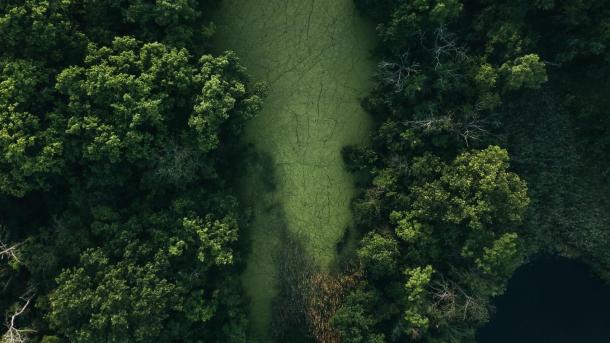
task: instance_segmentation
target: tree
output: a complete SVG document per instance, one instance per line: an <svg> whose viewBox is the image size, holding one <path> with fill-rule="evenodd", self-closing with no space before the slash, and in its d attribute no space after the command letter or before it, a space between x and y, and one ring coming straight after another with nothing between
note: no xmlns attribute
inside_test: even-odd
<svg viewBox="0 0 610 343"><path fill-rule="evenodd" d="M227 183L230 175L221 161L231 159L244 123L261 108L263 88L252 85L235 54L201 55L207 51L213 27L203 16L217 1L117 1L113 0L61 1L11 0L0 2L0 202L3 208L0 225L6 225L9 238L23 241L16 255L14 246L1 246L1 258L19 256L19 268L13 271L2 266L2 281L11 280L0 291L2 311L13 311L19 318L9 331L14 335L26 333L22 327L32 328L32 339L53 342L61 340L89 342L211 341L242 342L246 340L244 303L235 271L239 262L236 243L240 232L237 200ZM36 284L37 293L22 304L8 302L25 288Z"/></svg>
<svg viewBox="0 0 610 343"><path fill-rule="evenodd" d="M504 280L511 275L519 264L520 255L518 246L519 242L517 233L505 233L495 240L490 247L484 247L482 256L476 259L476 265L483 273L495 279L498 285L502 285ZM489 292L493 295L501 294L503 287L497 286Z"/></svg>
<svg viewBox="0 0 610 343"><path fill-rule="evenodd" d="M363 238L361 245L357 252L358 258L362 261L373 278L381 278L396 272L398 256L399 255L398 244L394 238L390 236L386 236L372 232Z"/></svg>
<svg viewBox="0 0 610 343"><path fill-rule="evenodd" d="M404 313L404 319L407 323L406 330L407 334L413 339L419 339L428 330L430 323L426 311L429 305L427 302L427 291L432 277L433 267L429 265L423 268L419 267L405 270L405 275L408 277L405 286L407 297L407 308Z"/></svg>
<svg viewBox="0 0 610 343"><path fill-rule="evenodd" d="M237 226L235 220L230 217L222 219L187 217L176 221L173 214L167 212L141 217L133 217L123 224L110 222L103 224L108 216L101 217L92 230L104 237L115 236L102 248L87 249L81 256L79 265L63 271L57 278L58 287L49 295L50 307L48 318L53 328L73 342L148 342L156 340L193 342L204 338L223 340L223 333L214 326L230 326L235 330L244 330L240 317L234 318L221 295L236 290L226 284L234 263L232 247L237 239ZM236 332L232 332L232 337L239 337ZM216 323L216 317L225 318Z"/></svg>
<svg viewBox="0 0 610 343"><path fill-rule="evenodd" d="M527 188L524 182L515 174L507 170L509 159L507 151L497 146L492 146L480 151L461 153L449 166L429 156L414 159L411 170L417 179L412 187L411 204L413 216L432 221L439 220L446 223L457 224L463 223L473 230L480 230L493 225L508 225L520 222L529 201L527 195Z"/></svg>
<svg viewBox="0 0 610 343"><path fill-rule="evenodd" d="M200 59L201 71L195 78L196 82L202 85L201 92L197 96L193 114L189 117L188 124L198 133L198 139L203 150L208 150L216 147L219 141L221 125L231 119L229 132L233 134L239 134L243 128L243 124L261 109L263 92L263 88L255 88L252 93L247 91L246 84L245 71L234 53L229 52L219 57L215 58L209 55L204 56Z"/></svg>
<svg viewBox="0 0 610 343"><path fill-rule="evenodd" d="M357 256L368 276L360 286L386 296L377 303L345 306L334 316L344 331L354 330L356 336L362 330L375 331L375 327L392 327L392 340L425 340L432 339L458 341L474 336L474 327L489 318L486 305L489 298L502 292L507 280L523 259L523 251L516 231L523 219L529 200L525 183L515 174L509 171L508 152L496 146L490 146L483 150L465 151L449 162L429 153L414 156L406 162L407 169L401 178L397 169L391 165L373 172L385 181L381 183L376 177L371 183L378 191L364 195L378 197L382 210L377 215L387 214L386 218L377 219L378 226L362 238ZM355 318L372 316L374 306L385 307L386 317L368 324ZM348 321L340 316L351 317L355 321ZM367 198L358 201L368 202Z"/></svg>
<svg viewBox="0 0 610 343"><path fill-rule="evenodd" d="M171 332L165 325L174 306L179 306L178 290L175 285L164 280L157 275L163 265L163 261L152 261L140 267L126 261L112 265L100 250L86 252L82 258L82 267L62 273L57 280L59 287L50 297L53 310L49 314L50 321L59 331L74 342L105 342L109 341L122 342L146 342L155 339L170 339Z"/></svg>
<svg viewBox="0 0 610 343"><path fill-rule="evenodd" d="M529 202L526 185L517 175L508 171L508 155L506 151L496 146L491 146L484 150L472 153L466 152L460 155L450 164L445 164L438 159L428 155L415 158L411 165L411 172L415 179L410 188L410 203L407 211L398 211L392 214L393 221L398 224L395 230L397 236L406 243L415 247L439 244L446 255L447 249L466 257L476 254L497 233L522 222L524 212ZM424 259L436 257L435 249L428 249Z"/></svg>
<svg viewBox="0 0 610 343"><path fill-rule="evenodd" d="M24 303L18 306L12 314L7 315L7 319L5 325L7 329L3 336L0 339L1 343L24 343L28 341L28 337L36 331L28 328L18 328L17 323L18 317L22 316L26 310L27 310L31 303L33 296L32 294L25 294L21 299Z"/></svg>
<svg viewBox="0 0 610 343"><path fill-rule="evenodd" d="M0 6L0 51L4 57L34 59L49 65L65 65L77 62L83 49L87 43L87 37L76 29L77 25L72 21L72 1L6 0Z"/></svg>
<svg viewBox="0 0 610 343"><path fill-rule="evenodd" d="M544 63L540 59L538 55L530 54L515 59L512 63L507 62L502 65L500 69L500 73L504 74L507 81L507 89L532 88L539 88L541 84L545 83L548 79L546 73Z"/></svg>
<svg viewBox="0 0 610 343"><path fill-rule="evenodd" d="M342 342L351 343L379 343L384 342L384 334L375 333L374 328L376 321L370 314L370 306L375 306L375 295L370 292L363 291L362 289L356 289L347 296L342 305L333 316L331 321L334 328L339 332Z"/></svg>
<svg viewBox="0 0 610 343"><path fill-rule="evenodd" d="M153 42L160 42L166 45L182 48L189 47L194 52L200 53L203 45L208 45L207 41L213 33L215 27L208 22L204 16L211 6L216 4L217 0L206 0L154 1L138 0L126 2L118 0L111 0L97 1L71 1L71 11L79 14L79 23L88 37L98 43L109 44L116 35L128 35L133 36L142 41Z"/></svg>
<svg viewBox="0 0 610 343"><path fill-rule="evenodd" d="M30 191L49 188L49 178L57 174L62 170L63 162L63 145L57 128L51 127L52 116L47 110L52 92L47 86L49 76L48 71L39 64L29 60L6 60L0 60L0 192L15 196L23 196Z"/></svg>
<svg viewBox="0 0 610 343"><path fill-rule="evenodd" d="M85 67L68 67L57 76L57 91L68 99L67 103L58 110L65 116L67 134L76 143L72 158L115 163L121 162L136 163L152 159L155 151L168 140L170 111L179 109L180 102L192 101L190 86L194 86L191 77L195 70L189 63L189 56L187 50L169 49L158 43L147 44L143 45L131 37L119 37L114 40L112 47L98 48L91 44Z"/></svg>
<svg viewBox="0 0 610 343"><path fill-rule="evenodd" d="M57 76L57 91L68 99L57 111L61 113L66 123L65 131L71 144L66 148L71 160L83 164L97 175L93 181L99 184L123 184L135 171L152 168L167 147L177 144L191 149L194 157L204 155L216 147L222 134L238 134L245 121L254 115L260 108L262 94L256 89L248 89L244 72L234 55L229 54L216 58L207 55L201 58L198 71L196 66L191 63L192 58L185 49L170 48L159 43L143 44L130 37L117 37L111 47L90 46L85 66L67 68ZM198 141L198 146L193 145L190 141Z"/></svg>

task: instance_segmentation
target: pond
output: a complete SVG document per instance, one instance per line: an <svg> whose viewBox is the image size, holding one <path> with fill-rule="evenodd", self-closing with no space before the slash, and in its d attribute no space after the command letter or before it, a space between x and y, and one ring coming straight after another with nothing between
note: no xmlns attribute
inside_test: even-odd
<svg viewBox="0 0 610 343"><path fill-rule="evenodd" d="M587 342L585 343L610 342L610 287L606 286L586 265L575 260L556 257L544 257L520 268L509 282L506 293L495 300L496 312L488 325L479 330L477 342L482 343L526 343L531 342L540 343Z"/></svg>

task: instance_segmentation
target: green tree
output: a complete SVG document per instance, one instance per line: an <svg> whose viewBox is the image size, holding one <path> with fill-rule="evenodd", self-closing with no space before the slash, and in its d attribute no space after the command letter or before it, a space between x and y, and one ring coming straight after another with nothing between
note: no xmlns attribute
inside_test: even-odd
<svg viewBox="0 0 610 343"><path fill-rule="evenodd" d="M405 285L407 296L407 306L403 316L407 324L406 331L411 338L418 339L428 330L430 323L426 312L428 305L427 287L428 289L434 269L429 265L423 268L419 267L405 270L405 274L407 278Z"/></svg>
<svg viewBox="0 0 610 343"><path fill-rule="evenodd" d="M0 3L0 44L0 53L6 57L35 59L46 64L57 65L64 65L77 62L80 58L80 53L86 45L87 37L76 29L77 25L71 20L73 15L71 7L73 1L7 0Z"/></svg>
<svg viewBox="0 0 610 343"><path fill-rule="evenodd" d="M68 101L57 110L66 119L66 133L71 143L67 149L71 160L86 164L88 169L97 174L96 178L91 180L99 184L123 184L135 172L153 168L168 147L181 146L196 158L216 148L222 134L238 134L244 121L253 116L260 107L262 94L257 90L249 90L243 69L234 55L229 54L218 57L202 56L198 66L191 64L192 58L185 49L170 48L158 43L143 44L130 37L117 37L111 47L98 47L91 45L83 67L69 67L59 74L56 88Z"/></svg>
<svg viewBox="0 0 610 343"><path fill-rule="evenodd" d="M341 306L331 319L331 323L338 332L343 342L352 343L380 343L385 342L384 335L375 332L374 325L378 322L370 313L370 306L375 306L375 296L373 293L364 291L362 289L358 289L348 295Z"/></svg>
<svg viewBox="0 0 610 343"><path fill-rule="evenodd" d="M238 206L227 181L234 172L227 171L223 161L232 159L243 125L261 108L263 89L251 84L236 55L229 52L216 57L206 54L213 27L205 18L217 0L143 1L88 0L84 1L8 0L0 3L0 225L5 224L11 240L24 241L20 248L20 268L9 275L12 281L0 291L2 311L8 311L27 286L36 285L36 296L30 299L34 309L20 317L20 327L33 327L33 339L47 341L106 342L199 341L242 342L246 340L244 304L236 274L239 257L236 251L239 234Z"/></svg>
<svg viewBox="0 0 610 343"><path fill-rule="evenodd" d="M363 262L367 269L374 278L380 278L389 274L396 272L397 262L399 253L397 240L390 236L385 236L378 233L371 232L361 240L361 246L357 252L359 259Z"/></svg>
<svg viewBox="0 0 610 343"><path fill-rule="evenodd" d="M407 170L403 171L392 166L373 170L377 176L372 182L375 191L367 192L364 199L357 201L367 203L371 201L368 197L377 197L381 211L376 215L387 215L379 220L377 228L363 237L358 253L358 258L368 276L364 287L385 296L379 302L352 308L346 306L344 311L354 311L353 318L374 316L374 306L387 310L386 316L369 325L368 331L375 331L377 327L393 327L392 340L452 340L472 338L476 326L488 318L486 304L489 298L502 292L509 277L523 259L524 254L517 233L529 202L526 185L517 175L509 171L508 152L496 146L490 146L483 150L465 151L449 162L429 153L414 156L406 162ZM361 321L349 322L342 319L343 330L363 330ZM393 235L388 234L387 227L393 228ZM337 312L342 316L349 316L348 312Z"/></svg>
<svg viewBox="0 0 610 343"><path fill-rule="evenodd" d="M164 44L179 47L189 47L196 52L200 50L213 33L215 27L208 23L205 16L211 7L216 5L217 0L183 0L175 1L159 0L155 1L137 0L127 2L118 0L104 0L74 1L70 0L71 12L80 14L79 23L86 35L96 42L107 44L117 35L130 35L135 37L139 40L150 42L160 42Z"/></svg>
<svg viewBox="0 0 610 343"><path fill-rule="evenodd" d="M585 137L581 149L594 156L589 164L608 169L602 157L609 146L602 134L606 126L604 84L608 58L608 3L591 0L573 2L481 0L469 1L424 0L420 1L381 1L355 0L357 7L376 22L380 43L376 51L379 60L376 86L363 105L377 120L371 148L346 148L343 153L349 170L358 173L362 190L353 206L357 225L363 232L358 258L367 274L360 286L381 295L370 303L354 310L353 318L378 318L366 331L382 331L388 341L464 342L475 341L475 328L488 319L488 300L504 291L506 281L523 260L525 251L539 243L529 242L531 235L544 235L536 224L522 229L522 222L536 210L543 216L548 210L538 202L526 213L530 202L524 181L508 168L508 152L496 145L514 144L506 139L503 120L512 128L515 118L547 125L549 112L515 106L538 96L536 103L549 103L557 91L566 107L548 106L552 112L571 112L573 133ZM542 147L512 147L520 155L518 167L522 171L524 158ZM535 185L536 196L558 198L556 189L539 191L547 182L545 171L543 185ZM559 250L579 245L568 239L558 246ZM362 320L353 323L356 336L361 337ZM538 173L547 160L529 163ZM387 317L379 316L374 307L385 309ZM344 319L342 331L348 332L351 324ZM403 277L399 270L407 270L407 288ZM377 275L378 266L390 266ZM434 272L424 273L429 265ZM556 188L564 188L565 179Z"/></svg>
<svg viewBox="0 0 610 343"><path fill-rule="evenodd" d="M156 340L193 342L203 339L224 341L231 337L244 337L237 332L224 332L218 328L229 327L233 330L243 330L243 315L232 314L233 307L227 306L225 297L238 290L235 285L230 286L234 262L233 248L237 238L237 223L231 216L220 219L193 217L177 218L182 210L175 213L168 211L129 218L125 223L117 222L116 211L99 209L95 214L97 219L92 223L91 231L102 237L113 237L101 248L90 248L81 255L79 265L65 270L56 279L58 286L49 296L50 307L48 317L53 328L73 342L151 342Z"/></svg>
<svg viewBox="0 0 610 343"><path fill-rule="evenodd" d="M82 266L62 273L57 280L59 287L51 295L50 299L53 310L48 314L52 324L72 342L149 342L155 339L169 340L171 331L166 326L174 307L179 305L179 291L176 286L157 275L163 267L163 261L152 261L141 266L126 262L111 264L101 251L92 250L84 253L81 262Z"/></svg>
<svg viewBox="0 0 610 343"><path fill-rule="evenodd" d="M231 133L240 134L244 123L260 110L262 102L263 88L258 87L249 92L246 86L245 70L239 63L238 59L234 53L230 52L215 58L209 55L203 56L200 60L200 72L195 78L196 82L201 85L201 91L197 96L194 111L189 118L188 123L198 134L198 139L202 149L208 150L216 147L218 143L222 124L233 118L230 124Z"/></svg>
<svg viewBox="0 0 610 343"><path fill-rule="evenodd" d="M511 89L528 88L539 88L541 84L545 83L548 79L546 73L544 64L536 54L529 54L515 59L514 62L509 63L509 62L503 64L500 69L500 73L504 74L507 81L507 88Z"/></svg>
<svg viewBox="0 0 610 343"><path fill-rule="evenodd" d="M45 112L53 92L47 86L49 75L48 71L35 62L27 60L0 60L0 193L16 196L23 196L29 191L48 188L50 178L57 175L62 169L63 163L63 158L62 154L63 146L59 129L50 127L53 115Z"/></svg>

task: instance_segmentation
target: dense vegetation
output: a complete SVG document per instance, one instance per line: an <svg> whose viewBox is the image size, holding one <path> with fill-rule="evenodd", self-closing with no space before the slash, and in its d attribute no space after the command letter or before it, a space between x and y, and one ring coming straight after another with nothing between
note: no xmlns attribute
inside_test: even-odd
<svg viewBox="0 0 610 343"><path fill-rule="evenodd" d="M610 182L610 117L607 112L610 104L610 2L597 0L355 0L358 9L376 23L378 36L376 86L362 104L376 122L371 145L344 147L345 167L357 176L360 193L353 203L355 225L341 252L343 270L335 276L318 267L295 236L283 237L279 263L283 276L273 315L275 335L283 341L358 342L473 342L477 328L491 317L490 299L504 292L507 280L520 265L539 252L582 258L610 281ZM238 138L246 122L261 109L263 89L250 82L235 53L210 54L214 26L208 18L217 0L5 0L0 3L0 311L7 318L0 342L248 342L245 300L239 280L243 217L233 187L242 157ZM359 246L351 255L348 246L356 231Z"/></svg>
<svg viewBox="0 0 610 343"><path fill-rule="evenodd" d="M501 294L510 275L532 254L543 251L583 257L607 277L610 267L607 245L610 241L607 173L610 166L608 138L610 119L607 112L608 88L603 82L610 74L610 28L606 19L610 14L610 4L604 1L400 0L373 1L356 0L358 7L378 23L378 85L363 104L378 122L371 147L346 147L343 152L349 169L360 176L362 193L354 202L354 212L362 237L355 261L363 273L358 285L344 291L343 301L331 320L342 342L424 341L429 342L474 342L476 328L489 319L491 297Z"/></svg>
<svg viewBox="0 0 610 343"><path fill-rule="evenodd" d="M240 219L237 201L228 182L233 175L227 164L236 147L236 138L246 121L260 109L262 93L251 86L235 54L209 55L209 39L214 29L206 18L216 1L12 0L0 2L0 259L0 311L8 318L1 342L18 342L26 338L46 342L222 342L245 341L246 321L238 278L238 242Z"/></svg>

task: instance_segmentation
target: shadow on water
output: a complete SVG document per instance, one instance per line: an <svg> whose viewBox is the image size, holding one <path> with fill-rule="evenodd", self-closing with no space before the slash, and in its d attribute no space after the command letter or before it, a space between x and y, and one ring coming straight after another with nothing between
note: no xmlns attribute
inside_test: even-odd
<svg viewBox="0 0 610 343"><path fill-rule="evenodd" d="M243 148L240 159L244 168L236 173L242 177L242 210L247 222L243 225L240 251L246 257L249 264L244 271L242 279L250 304L250 315L249 342L265 343L274 342L308 343L312 342L308 331L306 311L306 292L309 280L318 269L312 257L305 251L304 246L307 242L307 237L302 237L289 230L282 205L276 197L277 177L272 156L259 150L253 144Z"/></svg>
<svg viewBox="0 0 610 343"><path fill-rule="evenodd" d="M308 329L307 304L307 293L309 289L311 277L319 271L312 257L306 253L302 243L306 239L286 230L282 230L282 245L277 255L279 269L278 286L278 293L273 302L273 322L271 326L272 334L276 342L307 343L314 342L310 336Z"/></svg>
<svg viewBox="0 0 610 343"><path fill-rule="evenodd" d="M604 285L603 281L596 277L586 265L575 260L557 257L544 257L520 268L509 282L506 293L495 300L496 313L488 324L478 332L477 342L482 343L548 343L581 342L585 343L610 342L610 287Z"/></svg>

